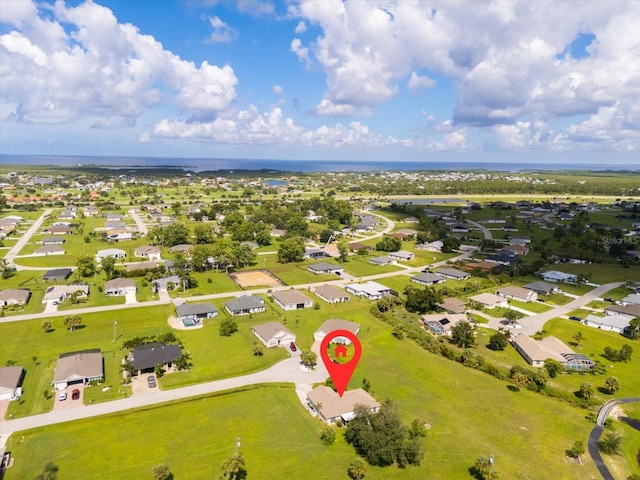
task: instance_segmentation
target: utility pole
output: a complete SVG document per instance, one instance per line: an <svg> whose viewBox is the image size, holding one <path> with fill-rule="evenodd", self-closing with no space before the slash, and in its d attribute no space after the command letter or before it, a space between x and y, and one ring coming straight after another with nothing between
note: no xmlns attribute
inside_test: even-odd
<svg viewBox="0 0 640 480"><path fill-rule="evenodd" d="M238 454L240 446L241 446L241 442L239 437L236 437L236 454Z"/></svg>
<svg viewBox="0 0 640 480"><path fill-rule="evenodd" d="M114 320L114 337L113 341L115 344L117 337L117 320Z"/></svg>

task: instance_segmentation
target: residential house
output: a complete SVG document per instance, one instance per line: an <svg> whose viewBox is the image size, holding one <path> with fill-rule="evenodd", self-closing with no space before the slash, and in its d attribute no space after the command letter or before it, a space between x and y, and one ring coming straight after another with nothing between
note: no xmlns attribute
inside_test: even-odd
<svg viewBox="0 0 640 480"><path fill-rule="evenodd" d="M24 368L21 366L7 366L5 367L0 367L0 401L7 400L15 400L21 397L22 391L21 385L24 378Z"/></svg>
<svg viewBox="0 0 640 480"><path fill-rule="evenodd" d="M154 343L144 344L135 348L128 356L128 360L133 364L133 371L139 375L143 373L152 373L158 365L169 368L171 368L176 360L183 354L180 346L176 344Z"/></svg>
<svg viewBox="0 0 640 480"><path fill-rule="evenodd" d="M504 269L504 265L500 263L485 261L478 261L476 262L470 262L466 264L464 268L471 270L479 270L485 272L491 273L498 272Z"/></svg>
<svg viewBox="0 0 640 480"><path fill-rule="evenodd" d="M381 256L377 257L374 257L369 259L369 263L375 265L379 266L383 266L392 265L397 263L397 259L395 259L389 256Z"/></svg>
<svg viewBox="0 0 640 480"><path fill-rule="evenodd" d="M427 272L423 272L411 278L411 281L417 284L430 286L431 285L443 283L447 280L445 277L436 273Z"/></svg>
<svg viewBox="0 0 640 480"><path fill-rule="evenodd" d="M436 240L436 241L425 243L417 244L415 248L419 250L427 251L432 252L441 252L443 247L444 246L442 241L440 240Z"/></svg>
<svg viewBox="0 0 640 480"><path fill-rule="evenodd" d="M161 251L159 247L155 246L142 246L134 249L134 256L138 258L142 258L151 261L161 261Z"/></svg>
<svg viewBox="0 0 640 480"><path fill-rule="evenodd" d="M624 306L635 305L640 305L640 294L634 293L635 294L630 294L625 297L621 300L621 304Z"/></svg>
<svg viewBox="0 0 640 480"><path fill-rule="evenodd" d="M430 331L435 335L439 336L444 335L448 336L451 335L451 329L460 322L469 322L467 315L463 313L458 313L454 314L450 313L436 313L434 314L427 314L422 316L421 319L422 324L426 329Z"/></svg>
<svg viewBox="0 0 640 480"><path fill-rule="evenodd" d="M126 278L117 278L105 282L104 291L107 296L125 296L130 293L136 293L137 289L136 283L134 279Z"/></svg>
<svg viewBox="0 0 640 480"><path fill-rule="evenodd" d="M354 409L356 405L362 405L368 407L372 413L377 413L381 405L373 397L364 390L360 388L345 391L341 397L331 388L323 385L319 385L307 394L307 402L317 413L320 418L327 424L334 424L339 420L346 423L355 417Z"/></svg>
<svg viewBox="0 0 640 480"><path fill-rule="evenodd" d="M48 236L50 237L46 237L40 242L44 245L60 245L64 244L65 240L65 239L58 236Z"/></svg>
<svg viewBox="0 0 640 480"><path fill-rule="evenodd" d="M93 205L88 205L83 207L83 212L84 216L95 216L99 213L98 208L97 206Z"/></svg>
<svg viewBox="0 0 640 480"><path fill-rule="evenodd" d="M268 348L281 346L288 347L293 341L295 344L296 335L290 331L279 322L270 322L258 325L257 325L252 328L254 335Z"/></svg>
<svg viewBox="0 0 640 480"><path fill-rule="evenodd" d="M486 256L485 261L488 262L497 263L506 266L512 266L521 263L521 260L517 258L517 255L513 252L506 250L501 250L495 254L491 254Z"/></svg>
<svg viewBox="0 0 640 480"><path fill-rule="evenodd" d="M602 317L592 314L588 314L584 321L585 325L603 330L616 332L619 333L624 333L625 329L629 326L630 320L629 316L617 314L609 315Z"/></svg>
<svg viewBox="0 0 640 480"><path fill-rule="evenodd" d="M388 255L390 258L395 259L399 261L409 261L413 260L414 256L415 255L411 252L400 250L401 251L393 252L389 252Z"/></svg>
<svg viewBox="0 0 640 480"><path fill-rule="evenodd" d="M536 281L528 284L524 286L524 288L532 291L538 294L543 295L549 295L558 292L558 288L552 284L542 281Z"/></svg>
<svg viewBox="0 0 640 480"><path fill-rule="evenodd" d="M282 229L275 228L271 228L273 229L270 229L270 236L278 238L284 236L286 233L286 231Z"/></svg>
<svg viewBox="0 0 640 480"><path fill-rule="evenodd" d="M54 372L53 385L56 390L65 390L69 385L80 384L87 384L92 381L99 381L104 379L104 374L103 355L99 349L61 354L57 360Z"/></svg>
<svg viewBox="0 0 640 480"><path fill-rule="evenodd" d="M30 299L31 293L30 289L9 289L5 290L0 290L0 307L11 306L22 306L27 304Z"/></svg>
<svg viewBox="0 0 640 480"><path fill-rule="evenodd" d="M307 268L307 270L315 274L326 274L333 273L337 275L341 275L344 271L344 268L327 262L321 262L321 263L309 265Z"/></svg>
<svg viewBox="0 0 640 480"><path fill-rule="evenodd" d="M292 310L308 308L313 306L313 300L297 290L291 290L277 291L272 293L272 296L276 304L285 310Z"/></svg>
<svg viewBox="0 0 640 480"><path fill-rule="evenodd" d="M419 223L419 219L415 217L411 216L403 219L402 222L407 223Z"/></svg>
<svg viewBox="0 0 640 480"><path fill-rule="evenodd" d="M34 255L42 256L55 255L62 255L66 253L64 248L58 245L44 245L34 251Z"/></svg>
<svg viewBox="0 0 640 480"><path fill-rule="evenodd" d="M153 292L158 292L163 291L172 290L176 288L181 285L180 277L176 275L165 277L157 279L152 282L152 288Z"/></svg>
<svg viewBox="0 0 640 480"><path fill-rule="evenodd" d="M190 253L193 247L193 245L189 244L180 244L170 247L169 252L173 254L178 253L180 253L185 256L190 256Z"/></svg>
<svg viewBox="0 0 640 480"><path fill-rule="evenodd" d="M348 321L340 319L328 319L314 332L314 341L320 342L330 333L337 330L344 330L350 332L355 335L359 334L360 326L358 323ZM346 337L337 336L332 340L337 343L350 344L351 340Z"/></svg>
<svg viewBox="0 0 640 480"><path fill-rule="evenodd" d="M574 274L570 274L559 271L551 270L540 273L544 281L558 283L569 283L573 284L577 282L577 276Z"/></svg>
<svg viewBox="0 0 640 480"><path fill-rule="evenodd" d="M115 242L118 242L130 240L133 238L133 234L128 232L109 232L107 236L107 239Z"/></svg>
<svg viewBox="0 0 640 480"><path fill-rule="evenodd" d="M72 272L72 268L60 268L56 269L52 269L47 271L43 276L43 280L47 282L50 281L57 281L66 280L70 276Z"/></svg>
<svg viewBox="0 0 640 480"><path fill-rule="evenodd" d="M531 241L531 239L527 237L517 236L511 236L508 241L510 245L520 245L524 246L528 245Z"/></svg>
<svg viewBox="0 0 640 480"><path fill-rule="evenodd" d="M623 315L627 316L630 320L636 317L640 317L640 304L631 304L626 306L620 305L612 305L605 308L605 314L610 315Z"/></svg>
<svg viewBox="0 0 640 480"><path fill-rule="evenodd" d="M75 294L78 298L86 298L89 294L89 285L85 284L72 284L70 285L56 285L48 287L45 292L42 303L53 302L61 302Z"/></svg>
<svg viewBox="0 0 640 480"><path fill-rule="evenodd" d="M529 248L525 246L519 245L507 245L501 249L501 251L508 252L515 255L527 255L529 252Z"/></svg>
<svg viewBox="0 0 640 480"><path fill-rule="evenodd" d="M60 225L62 226L53 226L51 227L47 230L49 234L56 235L67 235L72 233L72 229L68 226L64 226Z"/></svg>
<svg viewBox="0 0 640 480"><path fill-rule="evenodd" d="M332 285L323 285L315 288L314 293L323 300L331 304L335 303L339 303L350 300L350 296L341 289L336 286Z"/></svg>
<svg viewBox="0 0 640 480"><path fill-rule="evenodd" d="M462 224L456 223L450 225L450 231L453 233L468 233L469 231L468 227Z"/></svg>
<svg viewBox="0 0 640 480"><path fill-rule="evenodd" d="M203 319L212 318L218 315L218 311L214 305L210 303L188 304L184 303L176 307L176 313L179 319L183 322L188 321L194 321L197 325L201 323Z"/></svg>
<svg viewBox="0 0 640 480"><path fill-rule="evenodd" d="M359 284L352 284L346 285L346 290L347 292L357 296L363 296L369 300L377 300L386 295L393 295L396 293L390 288L372 281Z"/></svg>
<svg viewBox="0 0 640 480"><path fill-rule="evenodd" d="M583 354L576 354L565 344L557 338L552 336L546 337L541 340L535 340L523 334L519 334L511 339L511 344L523 357L532 367L544 367L545 361L550 359L555 360L561 363L565 369L581 371L584 370L592 370L596 364Z"/></svg>
<svg viewBox="0 0 640 480"><path fill-rule="evenodd" d="M136 263L130 263L125 265L125 269L128 273L145 270L150 270L157 269L160 265L156 262L140 262Z"/></svg>
<svg viewBox="0 0 640 480"><path fill-rule="evenodd" d="M464 313L466 309L466 305L464 301L455 297L443 298L442 302L438 303L437 306L447 312L456 314L460 313Z"/></svg>
<svg viewBox="0 0 640 480"><path fill-rule="evenodd" d="M253 295L244 295L225 303L225 309L233 316L247 315L257 313L264 313L266 310L264 300L260 297Z"/></svg>
<svg viewBox="0 0 640 480"><path fill-rule="evenodd" d="M484 308L491 309L498 307L508 307L508 300L500 296L489 293L482 293L473 296L469 298L469 299L482 305Z"/></svg>
<svg viewBox="0 0 640 480"><path fill-rule="evenodd" d="M359 250L369 251L373 249L373 247L372 246L357 242L353 242L348 244L349 249L352 251L361 251Z"/></svg>
<svg viewBox="0 0 640 480"><path fill-rule="evenodd" d="M305 248L305 252L303 256L305 258L313 259L328 258L332 256L323 248Z"/></svg>
<svg viewBox="0 0 640 480"><path fill-rule="evenodd" d="M524 302L528 302L535 301L538 296L537 292L533 291L533 290L516 286L506 286L499 288L496 292L496 294L505 298L519 301Z"/></svg>
<svg viewBox="0 0 640 480"><path fill-rule="evenodd" d="M124 250L115 248L110 248L106 249L99 250L95 255L95 259L98 264L100 264L103 258L111 257L117 260L126 258L126 253Z"/></svg>
<svg viewBox="0 0 640 480"><path fill-rule="evenodd" d="M467 272L462 271L455 268L451 268L447 267L448 268L437 269L436 273L446 278L457 280L464 280L469 279L471 275Z"/></svg>

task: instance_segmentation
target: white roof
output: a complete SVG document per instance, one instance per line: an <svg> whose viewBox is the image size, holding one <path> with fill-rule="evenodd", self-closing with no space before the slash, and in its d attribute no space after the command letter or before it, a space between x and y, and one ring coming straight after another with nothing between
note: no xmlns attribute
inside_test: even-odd
<svg viewBox="0 0 640 480"><path fill-rule="evenodd" d="M596 315L591 314L586 317L585 322L592 325L599 325L606 326L622 330L628 326L630 321L629 317L625 315L607 315L603 317L596 316Z"/></svg>
<svg viewBox="0 0 640 480"><path fill-rule="evenodd" d="M630 294L623 298L622 301L624 303L636 304L640 304L640 294Z"/></svg>
<svg viewBox="0 0 640 480"><path fill-rule="evenodd" d="M369 281L361 284L352 284L348 286L354 290L354 291L363 292L369 295L379 295L383 292L389 291L389 288L376 282Z"/></svg>

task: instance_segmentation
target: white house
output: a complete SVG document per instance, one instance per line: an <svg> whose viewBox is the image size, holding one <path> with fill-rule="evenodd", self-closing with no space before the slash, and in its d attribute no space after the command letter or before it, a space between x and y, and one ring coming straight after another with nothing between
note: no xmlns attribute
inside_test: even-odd
<svg viewBox="0 0 640 480"><path fill-rule="evenodd" d="M288 347L290 343L295 342L296 338L295 334L290 331L279 322L269 322L252 327L253 334L268 348L281 346Z"/></svg>
<svg viewBox="0 0 640 480"><path fill-rule="evenodd" d="M103 258L111 257L116 259L116 260L120 259L124 259L126 256L126 252L121 249L111 248L107 249L99 250L95 255L95 259L97 263L101 263Z"/></svg>
<svg viewBox="0 0 640 480"><path fill-rule="evenodd" d="M630 294L625 297L621 300L621 304L624 306L635 305L640 305L640 294L634 293L635 294Z"/></svg>
<svg viewBox="0 0 640 480"><path fill-rule="evenodd" d="M345 287L347 292L357 296L363 296L370 300L377 300L381 298L385 295L392 293L392 289L378 283L371 281L360 284L350 284Z"/></svg>
<svg viewBox="0 0 640 480"><path fill-rule="evenodd" d="M532 290L516 286L506 286L502 287L496 291L497 295L501 296L508 299L511 299L523 302L528 302L535 301L538 296L537 292Z"/></svg>
<svg viewBox="0 0 640 480"><path fill-rule="evenodd" d="M22 393L21 382L22 384L24 370L22 366L8 366L6 367L0 367L0 401L5 400L14 400L19 398Z"/></svg>
<svg viewBox="0 0 640 480"><path fill-rule="evenodd" d="M134 252L134 256L140 258L147 259L150 261L161 261L161 251L159 247L155 246L150 246L146 245L148 246L143 246L135 248Z"/></svg>
<svg viewBox="0 0 640 480"><path fill-rule="evenodd" d="M308 308L313 306L313 300L297 290L287 290L283 291L277 291L272 293L275 303L285 310L292 310Z"/></svg>
<svg viewBox="0 0 640 480"><path fill-rule="evenodd" d="M318 297L330 304L343 302L349 300L350 296L341 289L336 286L332 285L322 285L314 288L314 292Z"/></svg>
<svg viewBox="0 0 640 480"><path fill-rule="evenodd" d="M551 271L547 271L540 273L544 281L560 283L576 283L577 279L577 276L573 274L569 274L559 271L549 270Z"/></svg>
<svg viewBox="0 0 640 480"><path fill-rule="evenodd" d="M589 314L585 319L584 323L588 326L614 332L623 333L626 327L628 327L630 320L628 316L624 315L605 315L603 318L592 314Z"/></svg>
<svg viewBox="0 0 640 480"><path fill-rule="evenodd" d="M394 259L401 261L410 261L414 258L414 254L411 252L400 250L401 251L394 252L390 252L389 251L388 256Z"/></svg>
<svg viewBox="0 0 640 480"><path fill-rule="evenodd" d="M503 297L489 293L482 293L470 297L470 300L480 303L484 307L490 309L497 307L508 307L508 301Z"/></svg>
<svg viewBox="0 0 640 480"><path fill-rule="evenodd" d="M137 289L135 280L128 278L117 278L105 282L104 291L107 296L125 296L129 293L136 293Z"/></svg>

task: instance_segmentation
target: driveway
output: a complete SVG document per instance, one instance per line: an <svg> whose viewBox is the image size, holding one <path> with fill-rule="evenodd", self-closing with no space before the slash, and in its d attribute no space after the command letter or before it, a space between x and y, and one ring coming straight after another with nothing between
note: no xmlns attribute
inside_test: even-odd
<svg viewBox="0 0 640 480"><path fill-rule="evenodd" d="M125 304L129 305L138 303L137 301L136 292L127 292L125 295Z"/></svg>

